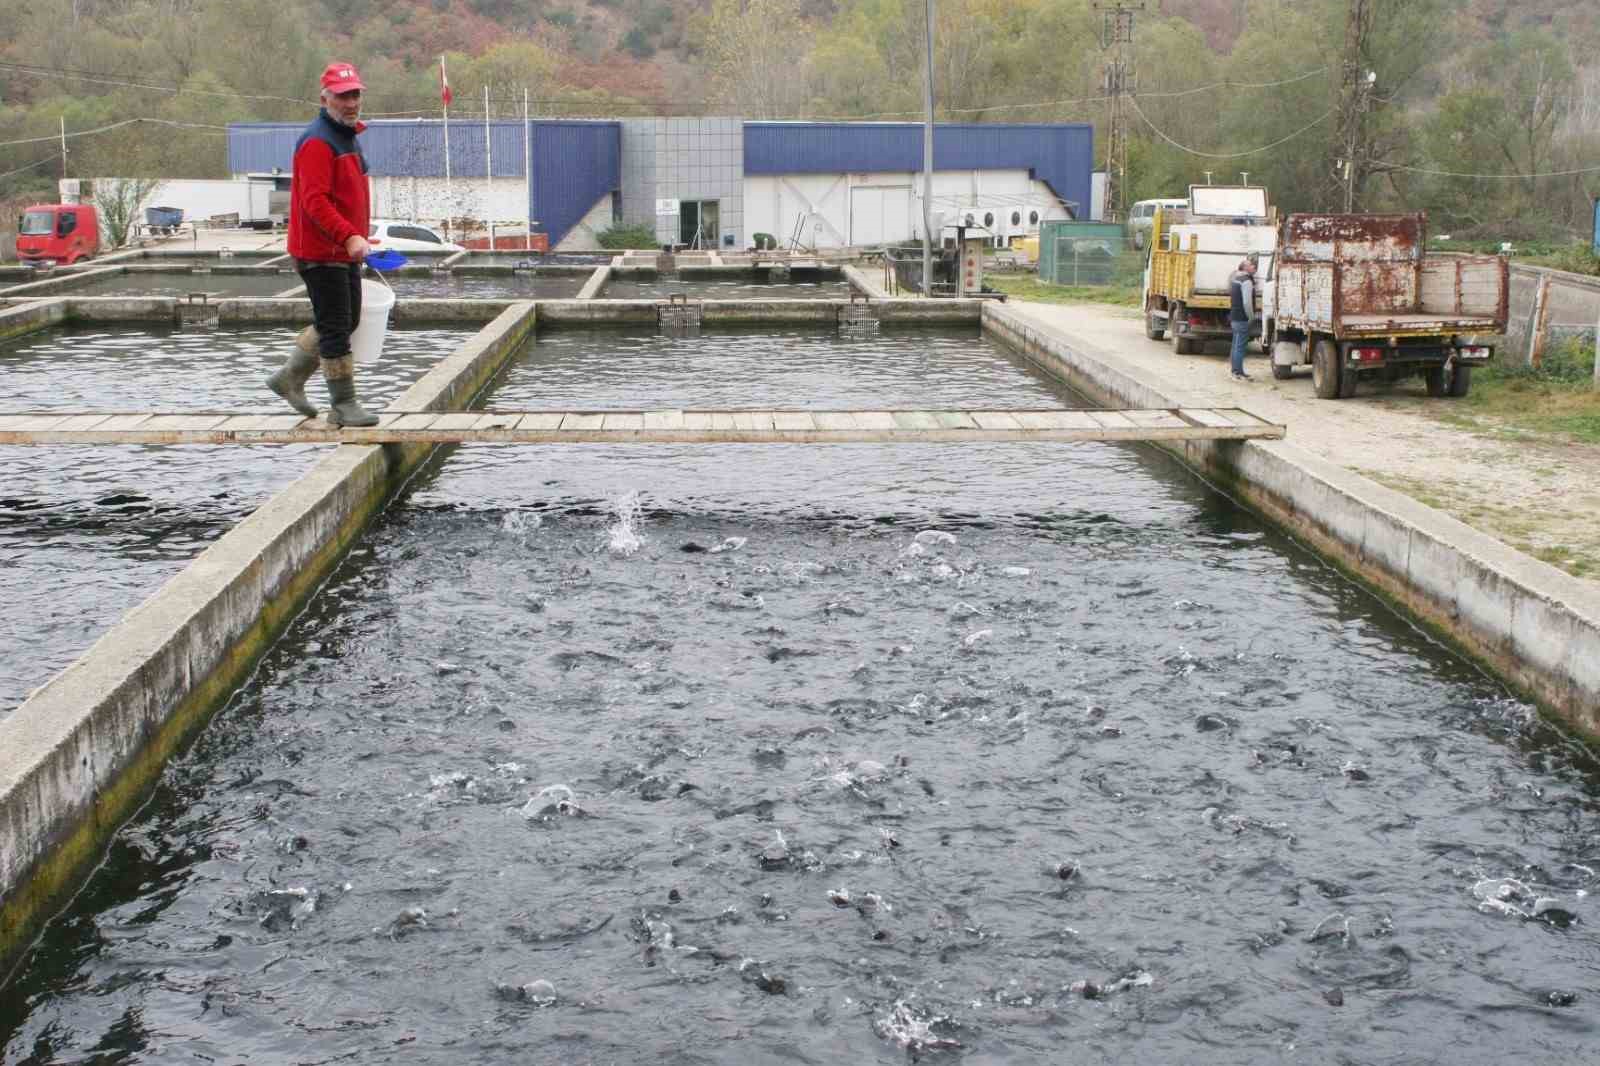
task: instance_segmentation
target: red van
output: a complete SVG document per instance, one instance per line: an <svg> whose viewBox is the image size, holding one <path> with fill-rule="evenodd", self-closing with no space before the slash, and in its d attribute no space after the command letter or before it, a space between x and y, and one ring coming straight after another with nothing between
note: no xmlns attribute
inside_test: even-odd
<svg viewBox="0 0 1600 1066"><path fill-rule="evenodd" d="M69 264L96 255L100 241L97 212L94 206L86 204L55 204L29 206L20 218L17 248L18 258L25 263L47 262Z"/></svg>

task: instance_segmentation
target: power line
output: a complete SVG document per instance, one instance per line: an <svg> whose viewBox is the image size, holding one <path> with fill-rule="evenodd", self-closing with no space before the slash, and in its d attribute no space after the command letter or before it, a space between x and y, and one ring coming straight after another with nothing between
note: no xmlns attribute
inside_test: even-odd
<svg viewBox="0 0 1600 1066"><path fill-rule="evenodd" d="M252 101L291 103L310 109L319 106L316 101L298 97L202 89L130 79L106 72L21 63L9 60L0 60L0 70L20 75L78 81L180 95L194 95ZM1227 80L1182 90L1142 93L1146 98L1177 98L1223 89L1264 89L1293 84L1327 72L1326 66L1287 78L1265 82L1239 82ZM975 114L1022 110L1031 110L1106 102L1108 95L1093 96L960 108L945 108L945 114ZM864 120L917 117L921 111L898 111L848 115L798 116L802 120ZM586 98L549 98L529 100L531 104L543 107L593 107L597 102ZM604 109L610 111L655 111L661 109L651 103L639 101L614 100L605 102ZM409 109L402 111L369 113L372 118L436 115L439 109ZM490 96L494 103L521 104L521 96ZM685 106L667 103L668 111L687 110ZM463 110L462 118L474 117Z"/></svg>
<svg viewBox="0 0 1600 1066"><path fill-rule="evenodd" d="M70 132L65 135L70 138L88 136L106 132L141 122L146 120L139 118L131 118L108 125L89 130ZM0 142L0 147L49 142L59 142L61 134L54 134L49 136L23 139Z"/></svg>
<svg viewBox="0 0 1600 1066"><path fill-rule="evenodd" d="M1379 163L1380 168L1405 171L1436 176L1484 179L1514 179L1521 180L1582 175L1590 173L1600 172L1600 166L1596 166L1562 171L1542 172L1532 174L1488 173L1469 173L1414 167L1401 164Z"/></svg>
<svg viewBox="0 0 1600 1066"><path fill-rule="evenodd" d="M5 179L42 165L54 162L61 158L60 153L55 153L34 162L4 173L0 173L0 180Z"/></svg>
<svg viewBox="0 0 1600 1066"><path fill-rule="evenodd" d="M1335 108L1330 108L1315 120L1285 137L1264 146L1246 151L1233 153L1209 153L1186 146L1175 140L1157 127L1140 109L1135 99L1129 98L1132 109L1158 137L1180 150L1199 157L1212 159L1227 160L1242 158L1259 154L1282 145L1302 135L1323 122L1334 113Z"/></svg>
<svg viewBox="0 0 1600 1066"><path fill-rule="evenodd" d="M303 98L294 98L271 95L256 95L140 82L113 76L100 72L77 71L70 68L53 68L0 60L0 70L20 75L81 81L160 92L262 101L283 102L307 105L308 101Z"/></svg>

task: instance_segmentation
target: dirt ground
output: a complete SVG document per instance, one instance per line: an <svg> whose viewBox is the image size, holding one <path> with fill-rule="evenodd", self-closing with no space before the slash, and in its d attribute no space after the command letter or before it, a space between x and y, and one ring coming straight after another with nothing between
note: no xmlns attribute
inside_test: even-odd
<svg viewBox="0 0 1600 1066"><path fill-rule="evenodd" d="M1316 399L1307 368L1286 382L1273 379L1267 358L1252 347L1245 369L1254 380L1236 383L1229 378L1226 343L1209 345L1203 355L1175 356L1169 344L1147 339L1139 311L1099 305L1054 305L1011 301L1008 306L1156 373L1207 406L1238 406L1288 427L1288 439L1326 459L1404 493L1518 549L1587 580L1600 582L1600 446L1544 440L1508 439L1444 423L1457 402L1427 397L1420 378L1389 387L1362 386L1353 399L1337 401Z"/></svg>

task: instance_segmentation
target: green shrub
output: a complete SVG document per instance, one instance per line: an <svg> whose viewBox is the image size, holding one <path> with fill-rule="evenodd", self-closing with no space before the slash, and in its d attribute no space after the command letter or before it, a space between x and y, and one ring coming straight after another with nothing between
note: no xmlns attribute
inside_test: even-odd
<svg viewBox="0 0 1600 1066"><path fill-rule="evenodd" d="M1600 256L1596 255L1591 245L1587 242L1578 242L1563 247L1551 256L1551 266L1566 271L1600 277Z"/></svg>
<svg viewBox="0 0 1600 1066"><path fill-rule="evenodd" d="M1589 387L1594 379L1595 350L1592 346L1577 339L1568 339L1552 346L1544 352L1539 366L1508 360L1503 362L1498 359L1489 368L1490 376L1509 381L1540 385Z"/></svg>
<svg viewBox="0 0 1600 1066"><path fill-rule="evenodd" d="M617 224L597 234L597 240L603 249L643 249L654 250L660 247L653 226L646 224Z"/></svg>
<svg viewBox="0 0 1600 1066"><path fill-rule="evenodd" d="M754 247L758 250L775 250L778 245L776 237L770 233L758 232L753 235L753 241Z"/></svg>

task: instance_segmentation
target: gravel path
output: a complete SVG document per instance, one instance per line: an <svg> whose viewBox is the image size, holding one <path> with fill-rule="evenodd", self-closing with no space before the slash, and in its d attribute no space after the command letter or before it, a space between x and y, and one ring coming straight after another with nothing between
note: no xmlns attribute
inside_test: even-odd
<svg viewBox="0 0 1600 1066"><path fill-rule="evenodd" d="M1274 380L1266 358L1253 350L1246 364L1253 381L1233 382L1228 375L1226 344L1211 344L1203 355L1175 356L1169 344L1147 339L1137 310L1095 305L1059 305L1012 301L1007 305L1116 357L1157 373L1196 406L1239 406L1288 427L1289 439L1322 457L1407 494L1519 549L1587 580L1600 582L1600 446L1494 435L1444 422L1460 408L1454 401L1426 397L1420 378L1383 388L1363 386L1352 400L1328 401L1315 398L1308 370L1287 381Z"/></svg>

